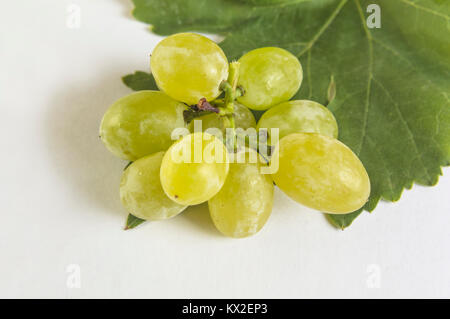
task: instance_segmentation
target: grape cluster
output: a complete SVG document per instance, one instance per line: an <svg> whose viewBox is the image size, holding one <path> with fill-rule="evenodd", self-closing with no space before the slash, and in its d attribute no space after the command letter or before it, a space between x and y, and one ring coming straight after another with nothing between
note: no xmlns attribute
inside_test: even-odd
<svg viewBox="0 0 450 319"><path fill-rule="evenodd" d="M274 47L261 48L248 52L235 62L229 63L224 53L217 44L203 36L191 33L181 33L167 37L158 44L151 55L151 70L160 91L143 90L121 98L108 109L101 123L100 136L107 148L118 157L132 162L124 171L120 186L120 199L130 214L145 220L163 220L176 216L189 206L208 202L210 215L217 229L227 236L239 238L256 234L264 225L272 212L274 184L297 202L322 212L337 214L353 212L365 204L370 194L370 182L366 170L356 155L338 139L338 125L331 111L321 104L306 100L290 100L299 90L304 75L298 59L286 50ZM265 111L257 123L251 110ZM249 135L242 138L237 132L253 132L257 143Z"/></svg>

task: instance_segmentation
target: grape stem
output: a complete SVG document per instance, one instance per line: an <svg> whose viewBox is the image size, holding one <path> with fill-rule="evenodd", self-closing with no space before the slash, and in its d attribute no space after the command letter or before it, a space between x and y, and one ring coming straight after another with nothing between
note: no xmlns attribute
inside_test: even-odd
<svg viewBox="0 0 450 319"><path fill-rule="evenodd" d="M215 107L208 102L205 98L203 98L198 102L197 107L199 111L209 111L211 112L218 113L221 111L216 107Z"/></svg>
<svg viewBox="0 0 450 319"><path fill-rule="evenodd" d="M235 129L234 106L234 102L238 97L243 95L243 89L238 86L239 73L240 63L235 61L229 64L229 73L227 81L222 82L220 88L225 94L225 97L221 106L219 106L220 111L219 114L223 116L224 123L225 127L232 129L232 136L226 138L231 138L233 149L235 145Z"/></svg>
<svg viewBox="0 0 450 319"><path fill-rule="evenodd" d="M227 81L222 82L220 88L225 94L224 105L221 111L222 115L229 115L234 113L234 102L238 97L242 95L242 89L237 86L238 81L239 77L239 73L240 63L238 62L231 62L229 68L229 75Z"/></svg>
<svg viewBox="0 0 450 319"><path fill-rule="evenodd" d="M190 105L188 110L185 112L212 112L217 113L222 116L227 118L226 122L228 122L226 127L230 127L234 128L234 101L239 97L244 95L244 89L237 85L239 76L239 62L231 62L229 68L229 75L227 81L223 81L220 86L220 90L222 90L225 94L225 98L212 101L208 102L205 98L200 99L196 105ZM232 126L228 125L232 123Z"/></svg>

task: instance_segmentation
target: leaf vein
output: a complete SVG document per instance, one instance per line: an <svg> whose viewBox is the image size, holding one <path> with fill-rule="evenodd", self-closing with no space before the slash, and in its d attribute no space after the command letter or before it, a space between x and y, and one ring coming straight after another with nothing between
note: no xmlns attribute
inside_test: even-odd
<svg viewBox="0 0 450 319"><path fill-rule="evenodd" d="M371 88L373 76L373 44L372 40L373 40L372 36L366 25L364 15L359 0L355 0L356 5L361 19L363 28L367 37L369 53L368 70L367 91L364 112L363 125L361 135L361 140L356 150L356 154L360 155L363 147L367 131L368 117L370 105L370 100Z"/></svg>
<svg viewBox="0 0 450 319"><path fill-rule="evenodd" d="M395 101L390 93L382 83L374 78L373 80L385 93L388 98L392 101L396 111L398 114L401 122L405 127L407 131L409 138L412 143L415 154L416 152L416 156L420 161L422 167L423 167L425 175L426 175L430 182L433 180L423 160L423 154L420 153L419 150L418 146L414 137L414 135L408 123L403 116L403 114L400 109L398 103Z"/></svg>
<svg viewBox="0 0 450 319"><path fill-rule="evenodd" d="M299 52L297 56L298 58L302 56L305 53L310 50L321 36L332 23L338 15L342 9L348 1L349 0L341 0L341 1L326 21L323 25L319 30L307 44L305 48L301 51Z"/></svg>
<svg viewBox="0 0 450 319"><path fill-rule="evenodd" d="M413 7L419 10L421 10L432 14L443 18L449 21L450 17L444 14L422 6L415 3L409 0L400 0L400 1Z"/></svg>

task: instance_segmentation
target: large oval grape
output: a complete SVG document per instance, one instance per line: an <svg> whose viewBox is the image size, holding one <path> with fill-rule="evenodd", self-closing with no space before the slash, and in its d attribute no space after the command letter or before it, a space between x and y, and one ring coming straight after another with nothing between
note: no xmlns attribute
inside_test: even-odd
<svg viewBox="0 0 450 319"><path fill-rule="evenodd" d="M303 100L295 100L282 103L267 110L260 119L257 125L257 129L266 128L269 136L269 144L270 142L270 129L275 128L279 128L279 139L293 133L317 133L335 138L338 138L338 126L335 118L331 111L322 105L313 101Z"/></svg>
<svg viewBox="0 0 450 319"><path fill-rule="evenodd" d="M166 196L162 188L159 176L160 168L164 152L159 152L154 154L144 157L132 163L123 173L120 185L120 194L121 202L128 212L139 218L147 220L164 220L176 216L187 207L176 203Z"/></svg>
<svg viewBox="0 0 450 319"><path fill-rule="evenodd" d="M295 133L282 138L276 148L271 160L279 159L279 170L272 175L276 185L290 197L301 204L326 213L339 214L349 213L357 210L365 204L370 194L370 181L367 173L363 165L356 155L346 146L338 140L323 135L312 133Z"/></svg>
<svg viewBox="0 0 450 319"><path fill-rule="evenodd" d="M275 105L288 100L292 98L299 89L303 78L303 73L301 65L298 59L289 52L283 49L275 47L268 47L254 50L247 53L239 59L240 65L239 85L243 87L246 93L243 96L238 98L238 101L251 109L258 110L265 110Z"/></svg>
<svg viewBox="0 0 450 319"><path fill-rule="evenodd" d="M248 153L252 152L256 153L254 157L259 160L254 163L250 163L247 156L246 163L231 163L228 176L224 185L217 195L210 199L208 203L211 217L216 227L220 232L229 237L240 238L250 236L258 232L264 225L271 214L273 202L273 183L270 175L263 175L260 171L262 160L256 152L250 149L244 151Z"/></svg>
<svg viewBox="0 0 450 319"><path fill-rule="evenodd" d="M126 96L120 99L111 106L104 115L100 128L100 136L104 144L112 153L121 158L126 160L133 161L147 155L160 151L167 150L173 142L171 139L171 133L176 128L185 126L183 115L185 109L185 105L174 100L162 92L156 91L140 91Z"/></svg>
<svg viewBox="0 0 450 319"><path fill-rule="evenodd" d="M254 116L250 110L246 107L238 103L234 103L234 107L235 127L237 128L241 128L245 130L252 127L255 128L256 126L256 121ZM226 127L224 125L223 117L215 113L211 113L196 118L189 123L189 128L191 132L194 132L194 120L202 120L202 130L204 131L209 128L217 128L223 132L225 132Z"/></svg>
<svg viewBox="0 0 450 319"><path fill-rule="evenodd" d="M174 201L183 205L194 205L199 204L208 200L219 192L225 181L229 169L229 165L227 155L227 151L223 142L212 135L201 132L190 134L185 136L173 144L163 157L160 173L161 184L166 194Z"/></svg>
<svg viewBox="0 0 450 319"><path fill-rule="evenodd" d="M155 48L151 57L151 70L157 84L160 89L173 98L191 105L196 104L201 98L205 98L210 101L216 98L220 93L219 89L221 82L227 79L228 73L228 61L222 49L215 43L211 40L198 34L190 33L179 33L170 36L162 40Z"/></svg>

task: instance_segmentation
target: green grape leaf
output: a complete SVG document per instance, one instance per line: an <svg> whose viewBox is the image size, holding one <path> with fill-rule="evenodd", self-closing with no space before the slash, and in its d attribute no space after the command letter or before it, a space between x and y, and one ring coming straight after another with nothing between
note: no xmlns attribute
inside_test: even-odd
<svg viewBox="0 0 450 319"><path fill-rule="evenodd" d="M122 78L123 83L127 86L133 90L137 91L144 90L159 90L157 86L154 78L151 74L144 72L140 71L136 71L134 74L130 74L123 77Z"/></svg>
<svg viewBox="0 0 450 319"><path fill-rule="evenodd" d="M355 219L362 213L363 209L358 209L360 210L347 214L339 215L329 214L325 214L325 215L330 223L337 228L344 230L346 227L350 226Z"/></svg>
<svg viewBox="0 0 450 319"><path fill-rule="evenodd" d="M371 196L364 209L372 212L380 200L395 201L399 199L404 189L411 188L413 184L434 185L442 173L441 167L450 164L450 105L449 101L450 85L450 1L434 0L314 0L266 1L261 5L252 5L255 1L243 0L134 0L135 8L134 15L138 20L151 24L153 32L164 35L185 31L216 33L225 37L220 44L230 60L237 59L249 50L267 46L277 46L287 49L300 59L304 70L304 80L301 88L295 98L315 100L328 106L337 118L340 131L339 139L347 145L360 157L370 176L372 188ZM344 215L329 215L328 219L338 228L348 227L360 212ZM380 28L372 28L372 23L377 20L375 4L381 11Z"/></svg>
<svg viewBox="0 0 450 319"><path fill-rule="evenodd" d="M124 230L127 230L132 229L136 227L145 222L147 221L143 219L141 219L131 214L129 214L127 218L126 223Z"/></svg>

